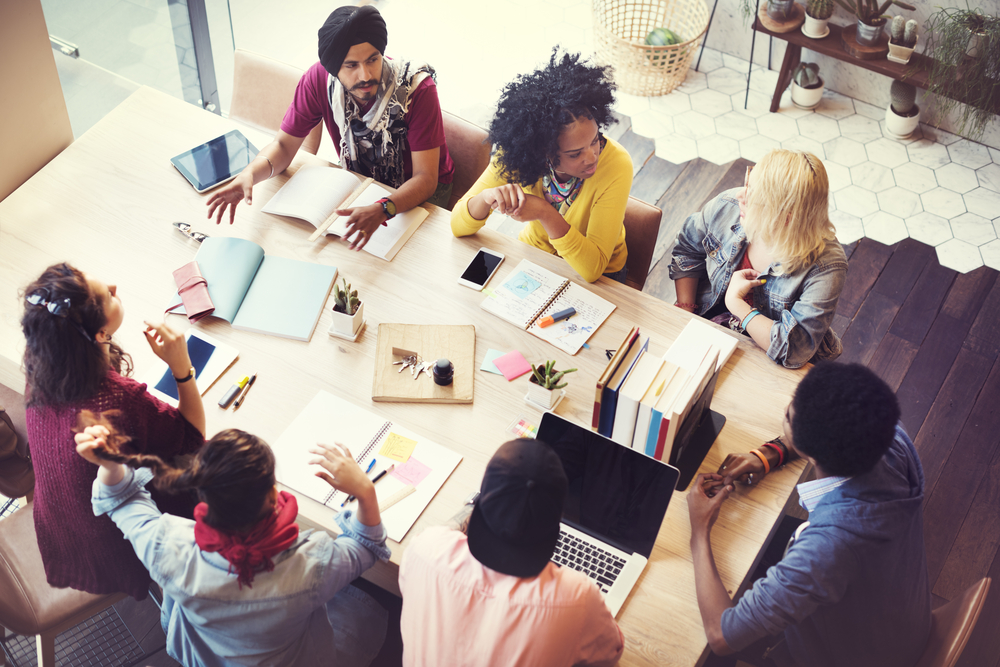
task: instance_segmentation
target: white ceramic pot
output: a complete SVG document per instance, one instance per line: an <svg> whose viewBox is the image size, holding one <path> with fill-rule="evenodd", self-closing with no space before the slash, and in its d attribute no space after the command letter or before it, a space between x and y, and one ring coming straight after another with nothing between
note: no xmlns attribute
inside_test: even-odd
<svg viewBox="0 0 1000 667"><path fill-rule="evenodd" d="M978 58L983 54L982 43L984 35L979 33L970 33L970 38L967 45L967 55L973 58Z"/></svg>
<svg viewBox="0 0 1000 667"><path fill-rule="evenodd" d="M803 88L793 81L791 85L791 96L793 104L797 107L804 109L813 109L818 106L822 98L824 86L821 78L820 85L815 88Z"/></svg>
<svg viewBox="0 0 1000 667"><path fill-rule="evenodd" d="M895 45L890 41L888 46L889 50L887 57L887 60L901 64L907 64L913 52L915 47L907 47L900 45Z"/></svg>
<svg viewBox="0 0 1000 667"><path fill-rule="evenodd" d="M528 396L532 401L549 409L553 407L560 397L560 390L552 389L546 389L537 383L533 378L529 383Z"/></svg>
<svg viewBox="0 0 1000 667"><path fill-rule="evenodd" d="M363 316L364 302L360 302L358 308L354 315L349 315L334 310L332 324L333 328L337 333L352 337L356 335L363 321Z"/></svg>
<svg viewBox="0 0 1000 667"><path fill-rule="evenodd" d="M886 129L889 134L895 138L902 139L908 138L915 130L919 122L919 107L914 104L911 116L902 116L895 113L890 102L886 112Z"/></svg>
<svg viewBox="0 0 1000 667"><path fill-rule="evenodd" d="M829 35L828 19L820 19L814 18L805 12L805 20L801 28L801 32L806 36L815 39L821 39Z"/></svg>

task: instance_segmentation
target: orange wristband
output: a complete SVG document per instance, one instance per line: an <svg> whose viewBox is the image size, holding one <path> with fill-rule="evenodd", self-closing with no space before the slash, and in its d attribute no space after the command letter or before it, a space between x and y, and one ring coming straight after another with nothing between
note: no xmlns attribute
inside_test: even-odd
<svg viewBox="0 0 1000 667"><path fill-rule="evenodd" d="M765 474L768 474L770 471L770 466L766 458L759 450L756 449L751 451L751 453L757 456L761 461L764 467Z"/></svg>

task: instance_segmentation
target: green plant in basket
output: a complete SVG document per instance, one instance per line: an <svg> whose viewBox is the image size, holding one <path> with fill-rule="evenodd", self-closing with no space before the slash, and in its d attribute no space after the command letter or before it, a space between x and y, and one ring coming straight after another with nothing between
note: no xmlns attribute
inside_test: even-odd
<svg viewBox="0 0 1000 667"><path fill-rule="evenodd" d="M684 40L674 31L664 27L659 27L651 31L647 36L645 40L645 45L656 46L663 46L679 44ZM654 62L661 59L661 56L656 55L649 58ZM667 56L663 56L664 61Z"/></svg>

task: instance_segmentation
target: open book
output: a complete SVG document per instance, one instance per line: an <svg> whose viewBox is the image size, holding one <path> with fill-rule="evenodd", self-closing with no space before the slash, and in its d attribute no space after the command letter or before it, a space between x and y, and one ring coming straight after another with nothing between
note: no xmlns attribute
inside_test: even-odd
<svg viewBox="0 0 1000 667"><path fill-rule="evenodd" d="M276 460L276 477L279 482L337 511L341 511L347 496L314 475L321 467L308 462L317 457L308 450L317 443L338 443L346 447L364 471L374 458L375 464L367 475L373 479L382 471L395 466L391 472L381 477L375 484L376 495L381 506L411 485L415 490L382 512L382 520L389 537L398 542L402 540L410 528L462 459L456 452L439 445L369 411L321 390L289 426L272 447ZM357 502L346 503L343 509L357 509Z"/></svg>
<svg viewBox="0 0 1000 667"><path fill-rule="evenodd" d="M212 315L228 322L235 328L305 341L310 339L338 273L337 267L266 255L263 248L254 242L239 238L211 237L203 241L195 259L205 280L215 309ZM181 304L181 297L175 294L171 307ZM183 306L179 306L171 312L185 314Z"/></svg>
<svg viewBox="0 0 1000 667"><path fill-rule="evenodd" d="M344 169L329 167L300 168L279 190L262 209L266 213L298 218L310 223L318 229L309 240L313 240L322 234L342 236L347 232L346 218L335 215L337 209L367 206L385 197L391 197L393 193L370 178L364 178ZM363 250L390 262L429 214L423 207L416 207L389 220L373 234Z"/></svg>
<svg viewBox="0 0 1000 667"><path fill-rule="evenodd" d="M571 354L575 354L615 309L615 305L568 280L527 260L522 260L500 285L482 302L482 308ZM549 314L573 307L577 312L573 316L544 328L535 322Z"/></svg>

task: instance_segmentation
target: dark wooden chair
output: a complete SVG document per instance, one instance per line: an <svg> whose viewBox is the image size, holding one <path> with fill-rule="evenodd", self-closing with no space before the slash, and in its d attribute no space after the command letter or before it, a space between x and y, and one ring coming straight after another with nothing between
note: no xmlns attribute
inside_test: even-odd
<svg viewBox="0 0 1000 667"><path fill-rule="evenodd" d="M488 142L488 132L483 128L446 111L442 111L444 128L448 149L455 166L452 195L447 207L451 211L461 197L467 192L489 165L491 148Z"/></svg>
<svg viewBox="0 0 1000 667"><path fill-rule="evenodd" d="M985 577L971 586L959 597L933 611L931 634L923 655L915 667L954 667L960 658L980 616L991 584L991 577Z"/></svg>
<svg viewBox="0 0 1000 667"><path fill-rule="evenodd" d="M641 291L647 278L659 231L662 214L662 210L641 200L630 197L626 209L624 221L628 254L627 263L628 273L625 284Z"/></svg>

